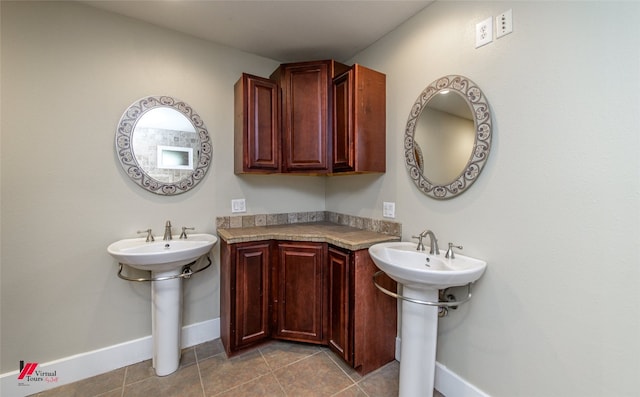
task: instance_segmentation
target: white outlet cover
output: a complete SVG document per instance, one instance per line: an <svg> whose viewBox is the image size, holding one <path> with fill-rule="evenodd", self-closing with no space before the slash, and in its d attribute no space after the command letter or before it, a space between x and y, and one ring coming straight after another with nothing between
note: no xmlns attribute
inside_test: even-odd
<svg viewBox="0 0 640 397"><path fill-rule="evenodd" d="M476 24L476 48L486 45L493 41L493 19L494 18L490 17Z"/></svg>

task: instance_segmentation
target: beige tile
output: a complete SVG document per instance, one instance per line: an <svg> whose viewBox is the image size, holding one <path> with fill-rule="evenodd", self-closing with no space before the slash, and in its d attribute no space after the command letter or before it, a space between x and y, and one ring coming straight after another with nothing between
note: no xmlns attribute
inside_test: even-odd
<svg viewBox="0 0 640 397"><path fill-rule="evenodd" d="M145 361L128 366L126 371L125 384L128 385L148 378L157 376L153 367L152 366L152 360L145 360ZM196 364L195 348L186 348L181 353L181 357L178 371L183 368Z"/></svg>
<svg viewBox="0 0 640 397"><path fill-rule="evenodd" d="M330 396L343 390L353 384L353 381L342 372L324 352L320 352L316 354L273 372L277 379L284 389L288 396L304 396L308 397L323 396Z"/></svg>
<svg viewBox="0 0 640 397"><path fill-rule="evenodd" d="M245 215L241 217L242 219L242 227L252 227L256 226L255 220L255 216L253 215Z"/></svg>
<svg viewBox="0 0 640 397"><path fill-rule="evenodd" d="M272 374L268 374L220 394L214 394L218 397L238 397L257 396L280 397L286 397L286 394L278 382Z"/></svg>
<svg viewBox="0 0 640 397"><path fill-rule="evenodd" d="M240 216L233 216L231 217L230 218L229 227L232 228L239 228L243 226L242 223L242 217Z"/></svg>
<svg viewBox="0 0 640 397"><path fill-rule="evenodd" d="M204 393L200 379L198 368L195 364L184 368L172 374L164 377L152 376L138 382L126 385L123 394L124 397L146 397L150 396L159 397L203 397Z"/></svg>
<svg viewBox="0 0 640 397"><path fill-rule="evenodd" d="M362 377L356 370L349 365L340 357L330 349L326 348L325 351L331 360L347 374L354 382L361 381Z"/></svg>
<svg viewBox="0 0 640 397"><path fill-rule="evenodd" d="M156 376L154 370L152 366L152 360L145 360L145 361L135 364L128 366L127 368L125 380L125 385L137 382L145 379L151 377Z"/></svg>
<svg viewBox="0 0 640 397"><path fill-rule="evenodd" d="M364 377L358 384L370 397L381 397L398 396L399 364L396 360L392 362Z"/></svg>
<svg viewBox="0 0 640 397"><path fill-rule="evenodd" d="M216 228L229 228L230 224L230 217L217 217L216 220Z"/></svg>
<svg viewBox="0 0 640 397"><path fill-rule="evenodd" d="M106 393L100 394L94 397L122 397L123 392L122 388L117 388L119 389L116 389Z"/></svg>
<svg viewBox="0 0 640 397"><path fill-rule="evenodd" d="M253 380L269 372L267 364L258 350L253 350L230 359L224 354L220 354L198 362L205 392L210 395L231 389L245 383Z"/></svg>
<svg viewBox="0 0 640 397"><path fill-rule="evenodd" d="M192 365L196 363L196 357L195 348L193 347L182 349L180 362L179 364L180 368L185 367Z"/></svg>
<svg viewBox="0 0 640 397"><path fill-rule="evenodd" d="M259 215L255 215L255 226L266 226L267 222L267 218L266 214L257 214Z"/></svg>
<svg viewBox="0 0 640 397"><path fill-rule="evenodd" d="M124 382L125 368L121 368L113 371L63 386L40 393L38 396L51 397L80 397L95 396L122 388Z"/></svg>
<svg viewBox="0 0 640 397"><path fill-rule="evenodd" d="M320 348L314 345L286 342L274 341L260 347L259 349L271 370L277 369L293 363L310 356L319 352Z"/></svg>
<svg viewBox="0 0 640 397"><path fill-rule="evenodd" d="M266 225L271 226L280 224L278 222L278 214L267 214L266 219Z"/></svg>
<svg viewBox="0 0 640 397"><path fill-rule="evenodd" d="M200 361L218 354L224 352L224 347L222 344L221 339L217 339L212 341L206 342L199 345L195 346L195 350L198 362Z"/></svg>

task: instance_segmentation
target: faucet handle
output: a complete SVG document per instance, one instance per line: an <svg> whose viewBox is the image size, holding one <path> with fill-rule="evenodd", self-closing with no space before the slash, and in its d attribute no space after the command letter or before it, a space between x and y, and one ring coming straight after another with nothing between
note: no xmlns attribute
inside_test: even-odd
<svg viewBox="0 0 640 397"><path fill-rule="evenodd" d="M419 251L424 251L425 249L423 242L424 241L422 241L425 236L422 233L417 236L412 236L412 238L417 239L418 239L417 248L415 248Z"/></svg>
<svg viewBox="0 0 640 397"><path fill-rule="evenodd" d="M150 227L149 229L138 231L136 232L140 234L143 233L147 233L146 240L146 242L151 242L155 241L153 236L152 234L152 230Z"/></svg>
<svg viewBox="0 0 640 397"><path fill-rule="evenodd" d="M448 245L448 249L445 255L445 258L451 259L455 259L455 255L453 249L453 248L462 249L463 249L463 246L455 246L454 243L449 242Z"/></svg>
<svg viewBox="0 0 640 397"><path fill-rule="evenodd" d="M186 230L191 230L191 231L195 230L195 227L184 227L183 225L182 230L182 231L179 237L179 239L187 239L187 235Z"/></svg>

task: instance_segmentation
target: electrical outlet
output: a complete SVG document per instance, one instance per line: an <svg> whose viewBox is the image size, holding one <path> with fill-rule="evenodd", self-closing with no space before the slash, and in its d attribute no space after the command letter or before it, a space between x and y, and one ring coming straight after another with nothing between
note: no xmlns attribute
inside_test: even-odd
<svg viewBox="0 0 640 397"><path fill-rule="evenodd" d="M493 38L493 18L491 17L476 24L476 48L478 48L492 42Z"/></svg>
<svg viewBox="0 0 640 397"><path fill-rule="evenodd" d="M231 207L232 213L237 213L246 212L246 204L245 199L232 199L231 202Z"/></svg>
<svg viewBox="0 0 640 397"><path fill-rule="evenodd" d="M509 9L496 17L496 38L499 38L512 32L513 30L513 22L512 11L513 10Z"/></svg>
<svg viewBox="0 0 640 397"><path fill-rule="evenodd" d="M383 202L383 217L390 218L395 218L395 203L393 202Z"/></svg>

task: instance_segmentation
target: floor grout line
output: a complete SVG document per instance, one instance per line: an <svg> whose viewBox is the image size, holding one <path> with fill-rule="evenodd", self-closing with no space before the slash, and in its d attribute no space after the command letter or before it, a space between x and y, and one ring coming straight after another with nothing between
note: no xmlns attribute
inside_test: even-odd
<svg viewBox="0 0 640 397"><path fill-rule="evenodd" d="M195 359L195 364L197 367L198 374L203 395L203 397L206 397L206 392L204 386L203 379L200 367L199 359L198 357L197 350L194 346L193 348Z"/></svg>
<svg viewBox="0 0 640 397"><path fill-rule="evenodd" d="M121 397L124 397L126 384L127 375L128 373L129 367L128 365L125 369L123 378L122 383Z"/></svg>

